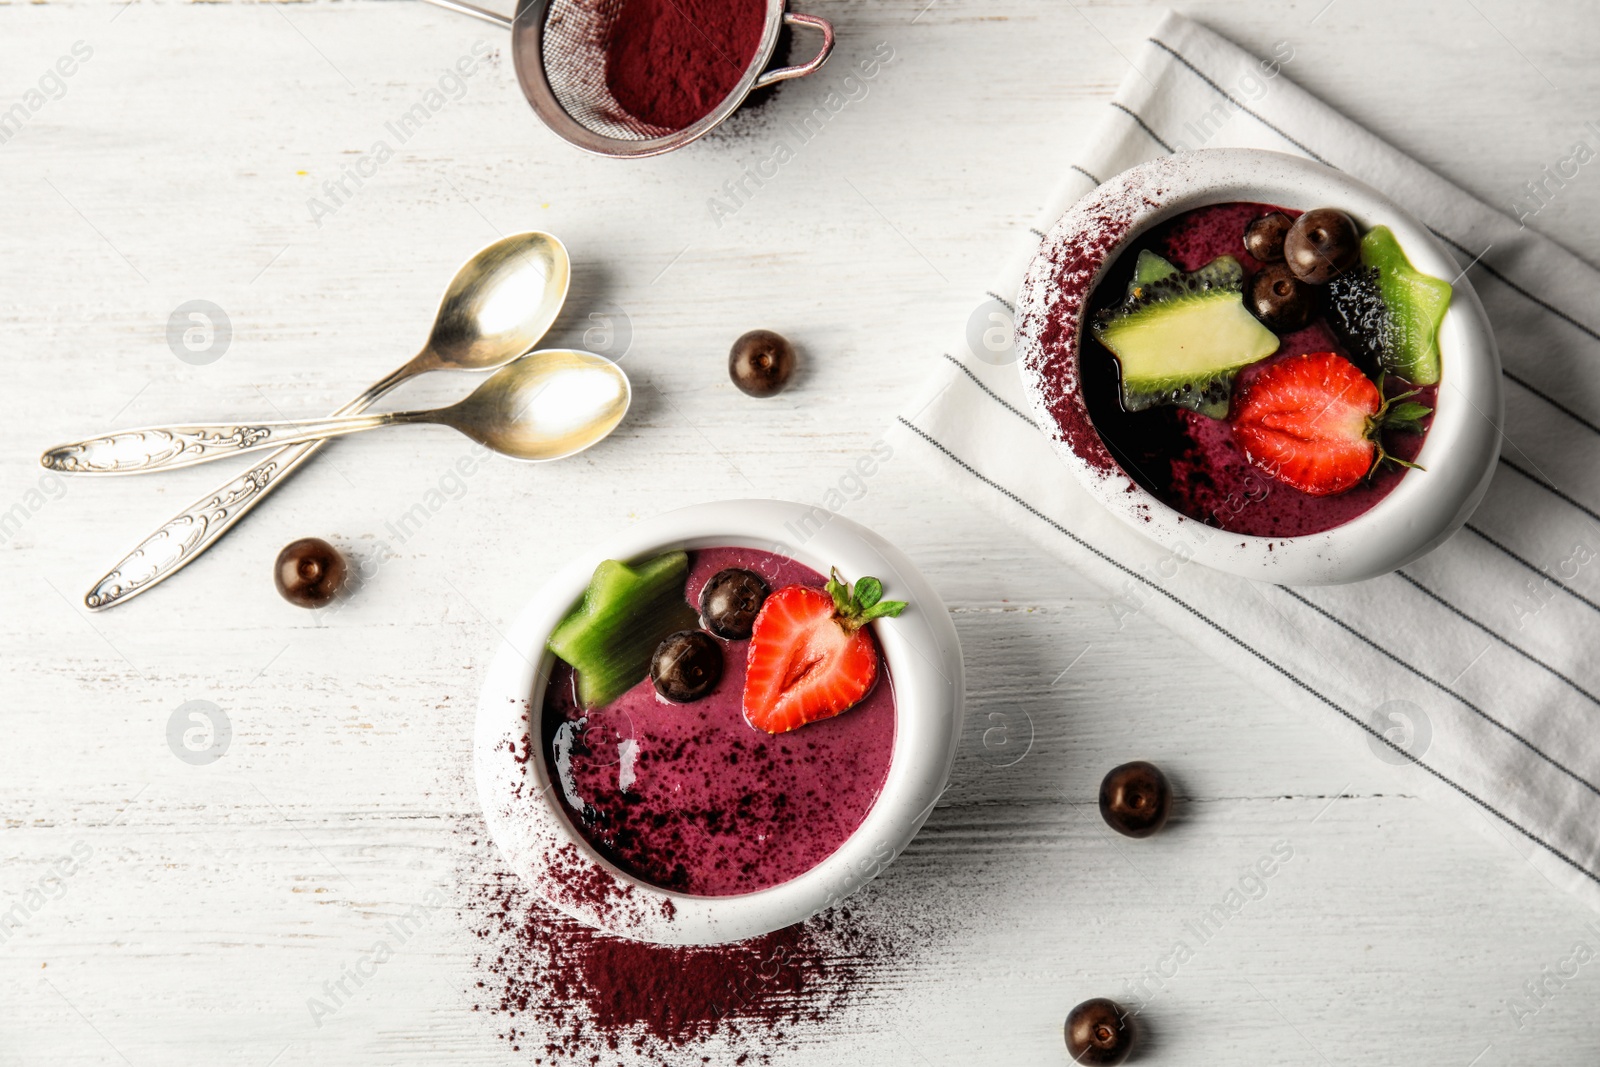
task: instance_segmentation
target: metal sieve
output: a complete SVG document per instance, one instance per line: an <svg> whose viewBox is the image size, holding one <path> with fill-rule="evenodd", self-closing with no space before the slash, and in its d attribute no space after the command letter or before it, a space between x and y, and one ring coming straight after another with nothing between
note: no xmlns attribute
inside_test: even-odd
<svg viewBox="0 0 1600 1067"><path fill-rule="evenodd" d="M767 18L760 42L739 82L721 103L695 123L676 131L644 123L619 105L606 84L607 52L616 20L627 0L520 0L514 19L460 0L428 0L435 4L510 29L515 70L526 99L547 127L573 145L599 155L621 158L654 156L680 148L709 133L735 112L752 91L815 72L826 62L834 46L834 27L823 18L787 11L787 0L767 0ZM807 62L767 71L784 25L818 31L823 39L817 53Z"/></svg>

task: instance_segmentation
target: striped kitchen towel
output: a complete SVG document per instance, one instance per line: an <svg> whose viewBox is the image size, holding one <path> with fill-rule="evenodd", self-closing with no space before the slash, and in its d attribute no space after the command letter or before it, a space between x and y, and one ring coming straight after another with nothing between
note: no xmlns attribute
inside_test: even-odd
<svg viewBox="0 0 1600 1067"><path fill-rule="evenodd" d="M1107 587L1114 596L1113 627L1129 612L1148 612L1237 670L1348 720L1381 757L1414 764L1426 789L1465 797L1546 876L1600 906L1600 413L1600 274L1563 249L1461 191L1291 84L1292 48L1257 58L1182 16L1167 16L1109 106L1103 130L1067 175L992 291L959 346L944 356L933 386L895 427L906 454L919 453L951 486L1021 529ZM1353 174L1405 206L1454 251L1489 312L1504 360L1507 403L1503 456L1486 498L1467 526L1437 551L1393 574L1349 586L1294 588L1239 579L1200 566L1170 567L1167 553L1103 510L1080 488L1034 423L1015 364L984 335L1003 323L1038 242L1066 207L1109 176L1164 153L1224 145L1297 153Z"/></svg>

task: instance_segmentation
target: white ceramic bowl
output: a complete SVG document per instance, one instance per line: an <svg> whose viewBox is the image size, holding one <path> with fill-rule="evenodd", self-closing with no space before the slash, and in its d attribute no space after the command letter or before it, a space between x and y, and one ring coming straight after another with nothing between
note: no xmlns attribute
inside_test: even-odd
<svg viewBox="0 0 1600 1067"><path fill-rule="evenodd" d="M845 898L881 872L914 836L931 811L947 780L960 739L964 701L962 660L954 625L936 592L901 551L860 525L817 508L779 501L744 500L697 505L643 521L573 560L546 583L523 610L490 665L481 696L475 734L475 774L488 829L509 866L560 910L583 922L622 937L670 944L709 944L742 940L797 923ZM545 650L545 639L580 597L595 567L604 559L639 560L668 551L720 546L752 547L788 556L826 574L834 565L850 577L879 576L889 596L910 602L903 615L874 624L896 691L896 729L887 781L865 820L837 851L803 875L768 889L736 896L708 897L672 892L631 877L609 863L573 828L562 809L542 753L537 721L554 657Z"/></svg>
<svg viewBox="0 0 1600 1067"><path fill-rule="evenodd" d="M1381 194L1343 173L1303 158L1256 150L1214 149L1182 153L1141 164L1109 180L1072 207L1051 229L1027 274L1018 303L1017 336L1021 373L1036 413L1064 462L1093 497L1145 536L1203 563L1243 577L1295 584L1354 582L1399 568L1436 547L1465 522L1486 491L1499 454L1504 395L1498 353L1486 315L1469 281L1446 250L1421 223ZM1290 538L1224 534L1164 504L1120 469L1091 425L1081 393L1078 360L1083 321L1101 277L1127 246L1150 228L1191 209L1232 202L1262 202L1302 210L1326 206L1344 209L1363 227L1389 225L1413 265L1425 273L1454 281L1454 293L1439 334L1442 369L1435 416L1417 460L1427 470L1409 472L1385 498L1350 522L1320 533Z"/></svg>

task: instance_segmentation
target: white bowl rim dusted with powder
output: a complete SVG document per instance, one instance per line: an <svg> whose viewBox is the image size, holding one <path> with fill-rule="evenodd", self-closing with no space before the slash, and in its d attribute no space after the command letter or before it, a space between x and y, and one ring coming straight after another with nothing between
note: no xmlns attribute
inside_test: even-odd
<svg viewBox="0 0 1600 1067"><path fill-rule="evenodd" d="M959 743L964 709L963 667L956 630L936 591L902 552L865 527L819 508L773 500L737 500L696 505L648 519L578 555L544 584L505 634L482 686L475 731L474 761L479 797L490 834L510 868L559 910L582 922L620 937L665 944L712 944L739 941L789 926L843 900L886 868L920 829L945 787ZM726 547L753 548L789 557L825 575L834 566L851 577L877 576L889 597L909 602L903 615L873 624L895 686L895 736L887 779L863 822L833 854L805 873L771 888L737 896L709 897L672 892L634 877L613 866L570 824L543 756L539 720L554 658L544 647L549 634L581 596L596 566L606 558L637 562L668 551Z"/></svg>
<svg viewBox="0 0 1600 1067"><path fill-rule="evenodd" d="M1251 149L1207 149L1154 159L1116 175L1072 206L1049 231L1026 275L1017 306L1018 367L1039 423L1068 469L1096 500L1143 535L1172 551L1234 575L1289 584L1330 584L1361 580L1395 570L1437 547L1464 523L1485 494L1499 455L1504 403L1499 356L1487 316L1465 274L1428 228L1382 194L1337 170L1301 157ZM1426 470L1409 472L1388 495L1354 519L1326 531L1292 537L1247 535L1209 526L1172 508L1123 471L1092 427L1082 396L1078 362L1083 325L1100 281L1124 250L1153 227L1191 210L1237 202L1265 203L1300 210L1331 206L1349 212L1362 230L1387 224L1416 269L1453 282L1454 294L1439 333L1442 369L1435 416L1416 461ZM1074 411L1072 431L1054 413L1058 407Z"/></svg>

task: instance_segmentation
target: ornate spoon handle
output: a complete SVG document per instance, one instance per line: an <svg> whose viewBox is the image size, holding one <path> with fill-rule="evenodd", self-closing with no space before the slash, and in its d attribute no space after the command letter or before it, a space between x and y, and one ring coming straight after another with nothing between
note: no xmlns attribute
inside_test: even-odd
<svg viewBox="0 0 1600 1067"><path fill-rule="evenodd" d="M131 551L91 588L83 600L90 610L102 610L124 602L167 579L203 553L321 447L323 440L280 448L246 472L230 480L167 521ZM417 371L410 362L367 390L335 414L358 414Z"/></svg>
<svg viewBox="0 0 1600 1067"><path fill-rule="evenodd" d="M41 456L42 465L52 470L77 474L117 475L176 469L273 447L282 447L361 431L394 422L412 421L408 415L383 414L335 416L328 419L249 424L202 424L130 430L52 448Z"/></svg>

